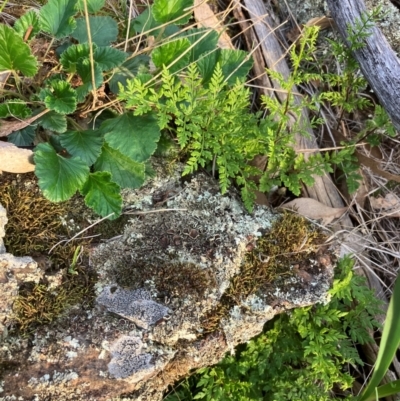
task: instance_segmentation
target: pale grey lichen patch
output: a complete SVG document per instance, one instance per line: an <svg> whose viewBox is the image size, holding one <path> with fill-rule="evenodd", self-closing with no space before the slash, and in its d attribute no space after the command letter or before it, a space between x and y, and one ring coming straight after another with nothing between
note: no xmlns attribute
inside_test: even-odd
<svg viewBox="0 0 400 401"><path fill-rule="evenodd" d="M116 285L111 285L104 287L102 292L97 298L97 303L106 307L109 312L113 312L134 322L139 328L147 329L168 315L171 311L170 309L158 303L151 300L151 294L147 291L143 289L131 290L126 290Z"/></svg>
<svg viewBox="0 0 400 401"><path fill-rule="evenodd" d="M111 345L111 351L112 359L108 365L108 369L111 376L118 379L123 379L129 377L131 383L142 380L146 376L148 376L155 371L155 366L152 362L153 356L149 353L140 353L143 347L143 343L139 337L123 336L117 340L114 344Z"/></svg>
<svg viewBox="0 0 400 401"><path fill-rule="evenodd" d="M52 375L48 374L46 374L39 378L32 377L29 381L28 384L36 387L38 383L42 383L47 386L48 386L52 383L65 383L78 378L78 374L75 372L71 370L67 370L63 372L55 371L54 371Z"/></svg>
<svg viewBox="0 0 400 401"><path fill-rule="evenodd" d="M125 229L124 236L119 240L101 246L93 256L92 260L98 269L102 283L117 283L133 290L145 288L162 303L169 302L168 306L173 312L171 318L156 326L148 336L153 340L172 347L179 339L194 340L201 330L201 319L216 306L230 284L230 280L238 273L249 242L261 236L263 232L269 230L276 217L268 208L256 206L252 216L247 213L235 192L222 196L218 184L213 178L200 174L187 183L168 179L155 188L151 186L135 191L135 195L130 197L135 203L135 208L141 206L142 210ZM152 204L135 201L141 199L152 199Z"/></svg>

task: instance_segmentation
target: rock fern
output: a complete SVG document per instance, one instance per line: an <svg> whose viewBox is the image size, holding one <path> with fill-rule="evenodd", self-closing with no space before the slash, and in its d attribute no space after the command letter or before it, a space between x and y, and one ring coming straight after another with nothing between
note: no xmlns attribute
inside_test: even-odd
<svg viewBox="0 0 400 401"><path fill-rule="evenodd" d="M251 211L254 200L253 191L257 186L248 178L260 172L248 164L257 154L266 154L268 144L263 139L263 131L259 124L259 115L249 113L249 90L238 80L235 85L229 86L224 77L221 66L217 65L209 83L205 86L196 65L192 64L188 68L186 73L180 76L172 75L167 69L163 70L160 83L151 87L143 83L143 77L139 76L129 82L126 88L120 88L120 98L127 101L127 107L133 108L136 116L152 110L156 112L160 129L167 129L175 133L180 148L188 153L188 159L183 175L191 174L199 168L210 168L213 173L218 172L221 193L225 193L234 180L241 186L241 192L246 207Z"/></svg>

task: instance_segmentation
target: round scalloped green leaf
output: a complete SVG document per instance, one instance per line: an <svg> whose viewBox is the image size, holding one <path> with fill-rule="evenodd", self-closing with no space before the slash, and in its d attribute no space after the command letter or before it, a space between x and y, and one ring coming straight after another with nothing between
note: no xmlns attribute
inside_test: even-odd
<svg viewBox="0 0 400 401"><path fill-rule="evenodd" d="M203 79L203 84L205 84L209 83L212 77L219 58L219 49L215 51L210 53L205 56L200 58L196 63L196 64L201 75Z"/></svg>
<svg viewBox="0 0 400 401"><path fill-rule="evenodd" d="M150 114L139 116L134 116L133 113L126 113L115 118L107 120L101 125L101 130L105 135L106 142L113 148L118 150L123 154L129 157L136 162L143 162L149 159L156 149L158 141L160 137L160 130L158 126L157 120L154 115Z"/></svg>
<svg viewBox="0 0 400 401"><path fill-rule="evenodd" d="M36 126L31 125L19 130L14 132L7 137L9 142L13 143L17 146L28 146L32 144L34 139L36 130Z"/></svg>
<svg viewBox="0 0 400 401"><path fill-rule="evenodd" d="M99 131L95 130L87 130L85 131L68 131L64 133L60 136L60 142L63 147L68 151L68 153L75 157L79 157L89 166L93 164L99 156L101 152L101 148L103 143L103 139Z"/></svg>
<svg viewBox="0 0 400 401"><path fill-rule="evenodd" d="M67 129L67 125L66 116L55 112L54 111L50 111L44 115L40 118L39 123L44 129L47 129L58 133L62 133L66 131Z"/></svg>
<svg viewBox="0 0 400 401"><path fill-rule="evenodd" d="M191 44L187 38L175 40L158 47L151 54L152 60L156 67L161 68L165 65L171 73L175 72L187 66L190 62L190 53L189 49Z"/></svg>
<svg viewBox="0 0 400 401"><path fill-rule="evenodd" d="M77 95L77 99L78 103L83 102L89 92L93 89L92 80L91 68L89 59L80 59L77 64L76 69L83 82L83 85L81 85L75 89ZM95 62L94 68L94 72L96 89L100 87L103 82L103 76L102 71L99 65Z"/></svg>
<svg viewBox="0 0 400 401"><path fill-rule="evenodd" d="M81 78L84 84L89 84L89 89L87 90L92 90L92 74L91 67L89 59L80 59L77 64L77 72ZM94 73L96 89L100 87L103 82L103 75L100 66L94 61Z"/></svg>
<svg viewBox="0 0 400 401"><path fill-rule="evenodd" d="M83 58L89 58L90 53L90 49L89 44L81 44L77 45L72 45L67 48L61 55L60 60L63 67L65 71L74 73L76 70L76 66L78 62Z"/></svg>
<svg viewBox="0 0 400 401"><path fill-rule="evenodd" d="M111 181L111 174L108 172L97 172L93 173L90 173L87 180L80 191L85 197L85 201L86 205L92 208L95 212L104 217L113 213L113 215L109 217L110 220L115 219L121 214L122 206L122 198L120 194L120 187L115 183Z"/></svg>
<svg viewBox="0 0 400 401"><path fill-rule="evenodd" d="M186 9L193 7L193 0L155 0L153 4L152 11L154 18L157 22L163 23L167 23L176 19L180 17L188 11ZM188 23L192 15L188 13L189 14L173 22L177 25L182 25Z"/></svg>
<svg viewBox="0 0 400 401"><path fill-rule="evenodd" d="M122 188L138 188L143 185L145 178L145 167L144 163L139 163L124 155L120 152L112 148L105 143L103 146L101 154L94 165L95 171L107 171L111 173L113 181L117 183Z"/></svg>
<svg viewBox="0 0 400 401"><path fill-rule="evenodd" d="M39 19L41 29L55 37L56 39L60 39L69 35L73 32L76 27L76 22L73 17L76 13L76 8L75 8L77 0L49 0L48 3L41 8Z"/></svg>
<svg viewBox="0 0 400 401"><path fill-rule="evenodd" d="M217 51L210 53L205 56L200 58L196 63L203 78L203 83L207 83L210 81L218 62L221 67L224 77L230 85L235 83L237 78L244 80L246 77L253 64L251 59L245 59L249 56L248 53L240 50L222 49L218 49Z"/></svg>
<svg viewBox="0 0 400 401"><path fill-rule="evenodd" d="M90 16L89 20L91 35L92 42L99 46L109 46L113 42L117 40L118 32L118 27L117 23L113 18L106 16ZM88 35L86 23L85 18L77 18L77 27L71 36L76 39L80 43L88 43Z"/></svg>
<svg viewBox="0 0 400 401"><path fill-rule="evenodd" d="M95 49L94 54L94 59L95 61L103 71L107 71L120 65L124 62L128 54L117 49L110 47L100 47Z"/></svg>
<svg viewBox="0 0 400 401"><path fill-rule="evenodd" d="M39 180L39 186L43 192L44 196L51 201L58 202L67 200L81 188L87 179L89 172L89 167L82 161L78 158L65 158L57 154L53 147L48 143L41 143L35 148L34 159L36 166L35 173Z"/></svg>
<svg viewBox="0 0 400 401"><path fill-rule="evenodd" d="M161 25L161 24L156 21L153 16L152 10L152 6L149 6L131 22L131 36L133 32L140 33L144 33L148 31L152 30L151 35L157 36L159 31L153 29Z"/></svg>
<svg viewBox="0 0 400 401"><path fill-rule="evenodd" d="M228 79L228 84L235 84L237 77L241 80L245 80L247 75L249 71L253 65L251 58L247 52L239 50L225 49L221 49L219 52L219 60L224 77Z"/></svg>
<svg viewBox="0 0 400 401"><path fill-rule="evenodd" d="M40 98L44 101L47 108L61 114L70 114L76 110L77 102L77 96L75 91L68 82L64 81L54 81L50 89L43 89L40 93Z"/></svg>
<svg viewBox="0 0 400 401"><path fill-rule="evenodd" d="M32 27L28 40L30 40L40 31L38 14L32 10L22 16L18 19L16 21L13 27L20 37L24 38L28 30Z"/></svg>
<svg viewBox="0 0 400 401"><path fill-rule="evenodd" d="M87 0L87 2L88 12L93 14L100 10L103 6L104 8L105 0ZM84 5L83 0L78 0L78 2L77 6L78 10L84 12Z"/></svg>
<svg viewBox="0 0 400 401"><path fill-rule="evenodd" d="M19 71L26 76L34 76L37 71L37 59L32 55L29 47L17 33L11 28L2 24L0 26L0 71Z"/></svg>
<svg viewBox="0 0 400 401"><path fill-rule="evenodd" d="M24 101L17 99L12 99L14 100L9 100L1 104L0 105L0 118L6 118L10 116L17 118L24 119L32 115L32 111L26 104Z"/></svg>

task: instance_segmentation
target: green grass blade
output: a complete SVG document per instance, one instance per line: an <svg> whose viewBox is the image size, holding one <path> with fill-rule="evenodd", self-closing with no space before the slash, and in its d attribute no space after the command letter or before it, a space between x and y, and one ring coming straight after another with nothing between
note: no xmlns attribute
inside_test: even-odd
<svg viewBox="0 0 400 401"><path fill-rule="evenodd" d="M374 371L369 382L359 400L360 401L375 400L375 390L378 386L386 373L400 344L400 278L397 278L391 300L390 301L387 313L378 354Z"/></svg>
<svg viewBox="0 0 400 401"><path fill-rule="evenodd" d="M377 396L375 393L370 396L366 401L373 401L380 398L386 397L400 393L400 380L396 380L386 384L377 388Z"/></svg>

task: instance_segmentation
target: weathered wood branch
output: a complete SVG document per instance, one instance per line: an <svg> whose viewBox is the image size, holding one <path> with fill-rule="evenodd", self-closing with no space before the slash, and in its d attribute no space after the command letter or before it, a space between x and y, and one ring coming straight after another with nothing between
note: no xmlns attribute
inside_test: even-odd
<svg viewBox="0 0 400 401"><path fill-rule="evenodd" d="M252 40L256 47L259 47L264 67L280 73L283 77L288 78L290 74L290 70L285 58L286 54L283 45L279 40L275 32L278 25L272 17L273 13L266 6L262 0L242 0L242 6L243 10L248 13L252 27ZM315 184L312 186L304 186L304 191L308 197L315 199L328 206L337 207L343 207L343 202L337 190L328 174L322 176L314 176ZM318 147L309 119L307 110L304 108L301 117L304 128L309 133L308 137L298 134L296 136L296 143L295 148L302 149L317 149ZM275 97L282 103L286 103L287 93L276 81L271 79L268 87L264 88L264 93L266 96ZM295 123L295 118L290 116L289 126ZM293 93L299 93L297 87L293 87ZM300 102L300 98L295 95L295 100ZM259 76L259 70L255 73ZM258 58L257 62L261 62Z"/></svg>
<svg viewBox="0 0 400 401"><path fill-rule="evenodd" d="M375 26L369 29L370 35L365 40L365 46L362 48L353 52L355 57L359 64L362 72L376 94L379 100L389 115L396 129L400 131L400 61L379 28ZM367 11L363 0L327 0L331 15L346 43L349 44L347 30L349 26L354 26L356 21L360 19Z"/></svg>

